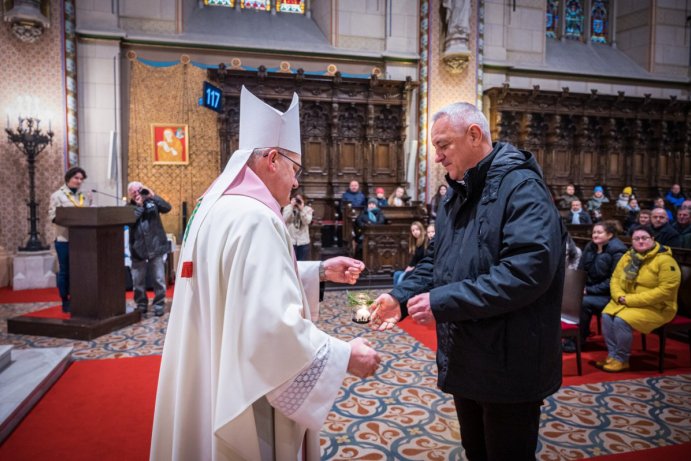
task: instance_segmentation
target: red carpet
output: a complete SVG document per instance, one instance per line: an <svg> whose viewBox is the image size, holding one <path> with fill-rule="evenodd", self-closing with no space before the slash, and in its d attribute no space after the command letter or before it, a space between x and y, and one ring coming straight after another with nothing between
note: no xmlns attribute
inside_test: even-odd
<svg viewBox="0 0 691 461"><path fill-rule="evenodd" d="M97 460L102 461L147 460L152 436L150 432L153 422L154 401L160 364L160 356L147 356L138 358L80 361L73 363L0 448L0 459L17 461L54 460L87 461Z"/></svg>
<svg viewBox="0 0 691 461"><path fill-rule="evenodd" d="M10 287L0 288L0 304L19 303L50 302L60 302L60 297L57 288L36 289L15 291Z"/></svg>
<svg viewBox="0 0 691 461"><path fill-rule="evenodd" d="M607 354L602 336L596 336L589 338L582 353L583 376L577 376L576 353L563 353L563 386L623 380L659 376L658 369L658 337L654 335L648 335L647 352L642 350L640 334L636 333L633 346L633 352L630 360L631 370L619 373L608 373L595 367L595 362L604 359ZM665 375L691 373L691 361L688 344L668 338L665 354ZM410 316L397 324L407 333L435 352L437 347L435 325L423 326L415 324ZM596 331L594 319L592 331Z"/></svg>
<svg viewBox="0 0 691 461"><path fill-rule="evenodd" d="M57 288L36 289L15 291L9 287L0 288L0 304L21 303L55 302L60 302L60 297ZM172 298L173 292L173 286L170 286L167 290L166 295L168 298ZM126 294L126 299L133 299L133 292L129 290ZM153 298L153 292L149 291L149 298Z"/></svg>
<svg viewBox="0 0 691 461"><path fill-rule="evenodd" d="M23 317L37 317L44 318L63 319L67 319L71 318L71 314L62 312L62 305L51 306L51 307L28 313L23 315Z"/></svg>

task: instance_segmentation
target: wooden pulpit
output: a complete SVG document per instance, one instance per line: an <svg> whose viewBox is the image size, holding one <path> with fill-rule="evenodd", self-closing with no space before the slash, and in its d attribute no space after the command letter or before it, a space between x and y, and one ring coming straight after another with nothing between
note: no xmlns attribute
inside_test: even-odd
<svg viewBox="0 0 691 461"><path fill-rule="evenodd" d="M89 340L139 321L141 314L136 309L126 313L124 246L124 226L135 222L134 208L129 206L122 207L92 207L88 208L64 207L57 208L55 222L60 225L69 228L69 255L71 314L70 319L19 316L8 320L8 329L9 333L26 334Z"/></svg>

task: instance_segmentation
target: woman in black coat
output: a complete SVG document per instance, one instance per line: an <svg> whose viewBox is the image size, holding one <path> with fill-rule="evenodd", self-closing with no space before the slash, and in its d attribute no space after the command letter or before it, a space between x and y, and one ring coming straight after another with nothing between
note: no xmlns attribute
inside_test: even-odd
<svg viewBox="0 0 691 461"><path fill-rule="evenodd" d="M610 278L619 260L628 249L626 245L616 237L620 224L615 221L604 221L594 225L592 231L592 240L584 248L579 264L579 269L587 272L587 277L579 322L582 342L590 335L589 325L593 314L599 315L610 300Z"/></svg>

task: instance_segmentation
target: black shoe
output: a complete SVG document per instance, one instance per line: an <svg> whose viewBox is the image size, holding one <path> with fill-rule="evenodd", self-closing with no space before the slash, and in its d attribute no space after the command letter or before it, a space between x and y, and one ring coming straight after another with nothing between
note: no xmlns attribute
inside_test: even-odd
<svg viewBox="0 0 691 461"><path fill-rule="evenodd" d="M577 349L575 340L574 340L570 338L566 338L562 340L562 342L561 347L563 352L571 353L576 352Z"/></svg>
<svg viewBox="0 0 691 461"><path fill-rule="evenodd" d="M148 310L147 306L138 306L137 309L141 314L141 315L145 315L146 314Z"/></svg>
<svg viewBox="0 0 691 461"><path fill-rule="evenodd" d="M159 317L164 315L164 308L156 308L154 312L155 316Z"/></svg>

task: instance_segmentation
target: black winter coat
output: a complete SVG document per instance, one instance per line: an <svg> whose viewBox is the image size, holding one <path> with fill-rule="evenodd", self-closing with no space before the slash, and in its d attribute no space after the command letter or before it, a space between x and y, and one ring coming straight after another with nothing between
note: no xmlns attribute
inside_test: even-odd
<svg viewBox="0 0 691 461"><path fill-rule="evenodd" d="M519 151L510 144L496 143L493 151L475 167L466 172L463 185L446 177L451 189L438 209L436 234L426 256L391 294L401 303L403 315L407 315L406 303L413 295L429 292L431 308L437 323L439 385L442 391L478 401L493 402L536 402L555 392L561 385L560 311L564 274L564 253L566 233L550 193L544 184L540 168L531 153Z"/></svg>
<svg viewBox="0 0 691 461"><path fill-rule="evenodd" d="M586 294L597 296L610 296L610 279L619 260L628 249L622 241L615 237L608 244L603 247L602 253L597 254L597 247L593 242L589 242L584 249L579 264L579 269L586 271L587 275L586 284Z"/></svg>
<svg viewBox="0 0 691 461"><path fill-rule="evenodd" d="M145 260L161 256L169 252L169 245L167 237L160 218L160 214L168 213L172 208L170 204L162 198L156 195L152 198L148 198L143 202L143 206L138 206L131 200L130 204L135 206L135 214L137 221L130 227L129 240L132 259Z"/></svg>

